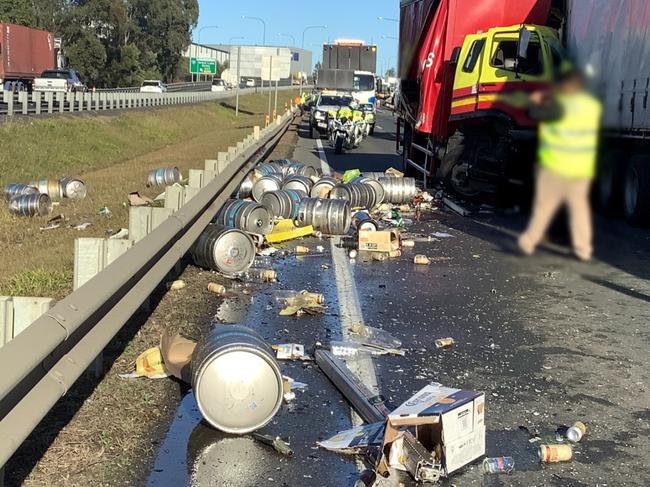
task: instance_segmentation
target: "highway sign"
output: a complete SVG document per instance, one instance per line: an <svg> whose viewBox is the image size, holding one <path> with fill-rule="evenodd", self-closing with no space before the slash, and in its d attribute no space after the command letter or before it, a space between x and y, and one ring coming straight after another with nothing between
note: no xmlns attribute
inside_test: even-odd
<svg viewBox="0 0 650 487"><path fill-rule="evenodd" d="M216 60L205 60L192 57L190 60L190 74L216 75Z"/></svg>
<svg viewBox="0 0 650 487"><path fill-rule="evenodd" d="M279 56L263 56L262 59L261 73L261 77L263 81L279 81L282 76L283 67Z"/></svg>

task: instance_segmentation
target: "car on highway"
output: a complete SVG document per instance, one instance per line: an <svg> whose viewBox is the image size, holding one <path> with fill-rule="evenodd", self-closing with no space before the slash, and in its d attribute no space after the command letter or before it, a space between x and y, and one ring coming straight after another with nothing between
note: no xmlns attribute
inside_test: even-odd
<svg viewBox="0 0 650 487"><path fill-rule="evenodd" d="M167 91L166 85L160 80L145 80L140 88L140 93L163 93Z"/></svg>
<svg viewBox="0 0 650 487"><path fill-rule="evenodd" d="M212 81L211 90L213 92L221 92L225 91L229 88L227 84L224 79L217 78Z"/></svg>
<svg viewBox="0 0 650 487"><path fill-rule="evenodd" d="M245 80L245 86L248 87L255 87L256 84L254 79L253 78L249 78Z"/></svg>
<svg viewBox="0 0 650 487"><path fill-rule="evenodd" d="M328 133L328 113L331 111L337 111L342 107L349 106L354 100L351 94L347 92L329 91L323 91L318 98L310 113L309 133L311 138L319 138Z"/></svg>
<svg viewBox="0 0 650 487"><path fill-rule="evenodd" d="M87 92L87 86L81 80L79 73L73 69L56 69L54 70L47 70L42 73L40 77L34 79L33 86L33 91L42 92Z"/></svg>

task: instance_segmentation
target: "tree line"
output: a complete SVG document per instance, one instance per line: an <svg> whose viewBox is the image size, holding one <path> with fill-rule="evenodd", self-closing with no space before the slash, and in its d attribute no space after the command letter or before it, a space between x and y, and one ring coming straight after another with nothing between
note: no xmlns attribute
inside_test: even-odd
<svg viewBox="0 0 650 487"><path fill-rule="evenodd" d="M13 23L50 31L62 39L63 54L68 66L79 71L87 85L99 87L137 86L145 79L161 79L168 82L184 79L188 68L182 54L191 42L191 32L197 23L199 14L198 0L0 0L0 22Z"/></svg>

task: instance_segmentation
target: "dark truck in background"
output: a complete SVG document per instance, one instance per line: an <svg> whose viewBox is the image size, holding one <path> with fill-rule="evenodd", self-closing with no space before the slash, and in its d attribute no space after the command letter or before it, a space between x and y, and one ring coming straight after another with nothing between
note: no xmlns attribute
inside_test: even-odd
<svg viewBox="0 0 650 487"><path fill-rule="evenodd" d="M31 91L33 80L38 77L45 71L57 69L57 57L59 49L59 42L52 33L45 31L7 23L0 23L0 86L7 91Z"/></svg>
<svg viewBox="0 0 650 487"><path fill-rule="evenodd" d="M634 225L650 224L650 41L650 2L643 0L610 1L606 0L401 0L399 75L401 80L395 108L399 115L398 142L401 146L405 172L440 178L454 192L465 198L479 198L487 194L506 196L529 193L536 145L536 124L528 116L526 94L549 85L567 57L584 71L591 87L604 103L603 129L600 147L597 192L601 207L608 211L622 210L627 220Z"/></svg>

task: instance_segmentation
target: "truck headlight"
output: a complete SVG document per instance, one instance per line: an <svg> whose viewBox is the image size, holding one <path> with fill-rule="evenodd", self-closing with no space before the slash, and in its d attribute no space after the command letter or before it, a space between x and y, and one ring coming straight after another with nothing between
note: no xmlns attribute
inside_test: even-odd
<svg viewBox="0 0 650 487"><path fill-rule="evenodd" d="M324 113L320 111L316 111L314 115L315 119L319 120L323 120L325 119L325 115Z"/></svg>

